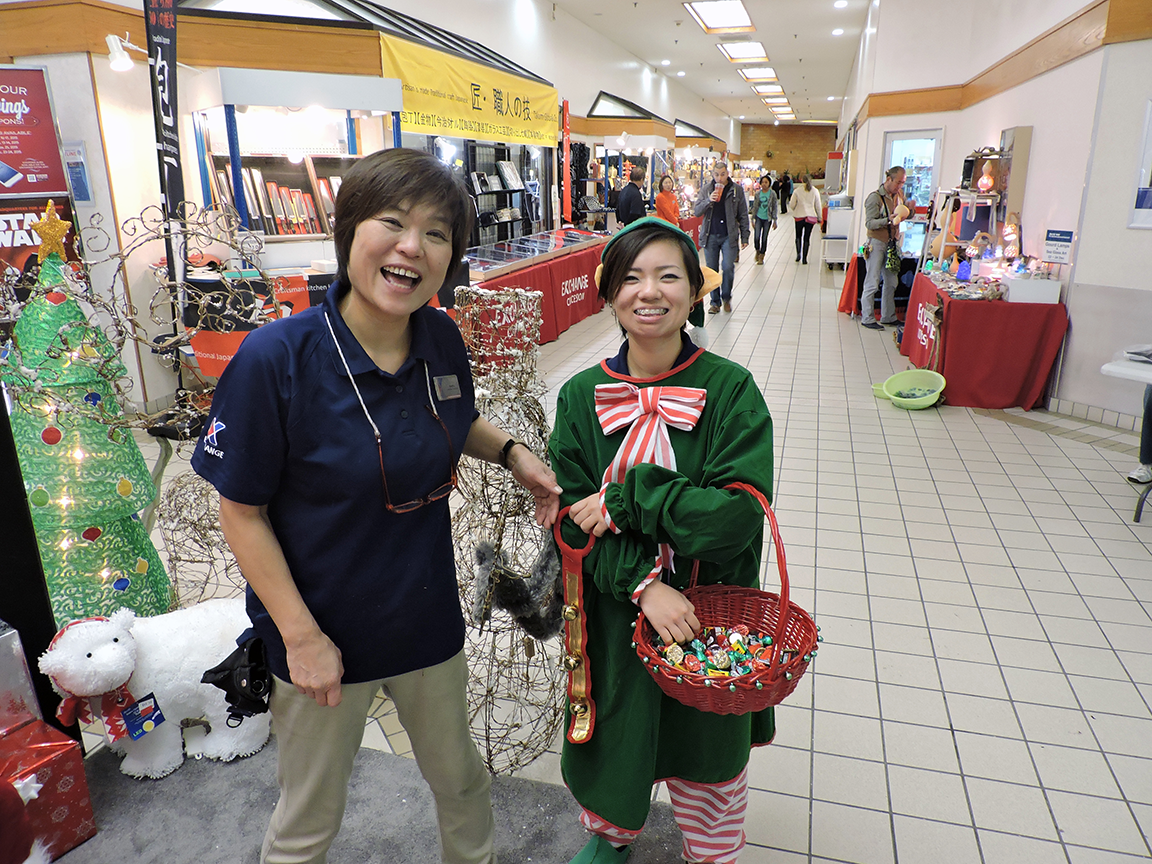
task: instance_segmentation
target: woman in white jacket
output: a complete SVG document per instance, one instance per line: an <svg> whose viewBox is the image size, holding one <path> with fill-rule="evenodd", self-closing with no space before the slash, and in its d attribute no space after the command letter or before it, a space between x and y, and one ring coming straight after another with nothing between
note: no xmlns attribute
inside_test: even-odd
<svg viewBox="0 0 1152 864"><path fill-rule="evenodd" d="M806 265L813 226L821 221L822 204L819 192L812 184L810 175L802 173L788 203L788 208L793 212L796 236L796 261Z"/></svg>

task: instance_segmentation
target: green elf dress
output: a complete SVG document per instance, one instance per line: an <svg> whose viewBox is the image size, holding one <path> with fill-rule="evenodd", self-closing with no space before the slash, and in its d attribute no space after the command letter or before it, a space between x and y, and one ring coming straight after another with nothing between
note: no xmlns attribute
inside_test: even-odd
<svg viewBox="0 0 1152 864"><path fill-rule="evenodd" d="M569 732L560 761L564 780L585 811L624 831L640 831L648 815L653 783L669 778L714 785L729 782L744 772L752 746L770 743L775 731L773 709L740 716L708 714L667 697L653 681L630 644L639 608L631 598L653 573L663 547L671 550L672 573L665 566L662 577L679 590L688 587L693 559L699 559L699 583L757 587L765 513L750 493L722 488L741 481L771 496L773 469L772 423L765 402L750 373L739 365L696 347L684 334L682 350L670 372L648 380L627 375L626 341L618 355L571 378L559 393L556 422L549 445L552 466L563 489L562 507L600 491L612 530L596 540L584 560L578 614L566 607L569 627L580 629L580 656L575 656L570 637L567 661L571 674L567 715ZM675 469L653 464L632 464L619 482L603 482L629 430L625 427L606 435L597 410L597 386L625 383L637 388L698 388L707 392L698 419L690 430L667 426ZM589 538L567 517L560 526L564 542L575 549L584 548ZM586 700L573 698L571 682L585 670Z"/></svg>

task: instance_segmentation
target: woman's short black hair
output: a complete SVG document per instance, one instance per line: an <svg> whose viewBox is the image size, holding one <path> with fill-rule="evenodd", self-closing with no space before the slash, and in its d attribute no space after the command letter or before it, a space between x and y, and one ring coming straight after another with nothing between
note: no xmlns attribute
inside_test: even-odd
<svg viewBox="0 0 1152 864"><path fill-rule="evenodd" d="M699 254L691 238L681 230L662 220L652 217L637 222L614 237L605 247L601 261L603 267L598 288L599 297L610 304L618 293L635 260L644 248L651 243L662 240L669 240L678 244L682 252L686 274L694 297L705 283L699 260Z"/></svg>
<svg viewBox="0 0 1152 864"><path fill-rule="evenodd" d="M393 148L375 152L358 160L352 169L345 174L335 203L334 238L338 268L337 278L346 285L348 281L347 269L353 240L358 225L373 218L385 210L424 205L436 206L450 223L451 231L452 257L448 273L449 277L461 261L471 233L473 210L462 182L447 165L428 153L408 148Z"/></svg>
<svg viewBox="0 0 1152 864"><path fill-rule="evenodd" d="M674 190L676 184L675 179L670 174L664 173L666 174L661 175L659 183L657 187L659 191L663 191L663 183L665 179L671 180Z"/></svg>

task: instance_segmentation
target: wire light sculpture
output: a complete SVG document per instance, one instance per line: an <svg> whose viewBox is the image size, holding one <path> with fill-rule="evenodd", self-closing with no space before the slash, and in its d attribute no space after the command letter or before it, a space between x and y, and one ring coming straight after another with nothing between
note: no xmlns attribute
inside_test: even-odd
<svg viewBox="0 0 1152 864"><path fill-rule="evenodd" d="M173 582L179 608L185 608L209 599L237 597L244 595L246 583L220 528L218 495L210 483L193 472L189 471L174 478L167 484L161 496L158 522L168 562L168 573Z"/></svg>
<svg viewBox="0 0 1152 864"><path fill-rule="evenodd" d="M473 733L487 766L494 774L510 773L531 763L551 746L563 721L564 678L560 670L561 647L558 639L538 640L526 634L507 612L492 607L490 593L477 577L476 544L486 541L504 555L511 570L527 574L541 550L552 541L549 534L534 523L534 498L498 466L465 457L458 471L460 497L453 514L453 537L462 605L472 612L473 623L465 639L469 669L468 700ZM542 294L518 289L491 291L463 286L456 291L456 319L472 357L477 409L489 420L544 459L549 431L542 400L546 389L536 370Z"/></svg>

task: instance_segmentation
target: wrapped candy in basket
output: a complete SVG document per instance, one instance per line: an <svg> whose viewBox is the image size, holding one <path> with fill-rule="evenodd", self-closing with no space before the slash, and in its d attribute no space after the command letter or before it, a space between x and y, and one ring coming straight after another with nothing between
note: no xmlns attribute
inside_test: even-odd
<svg viewBox="0 0 1152 864"><path fill-rule="evenodd" d="M698 564L693 569L691 584L684 593L693 605L704 632L688 646L663 645L653 626L641 612L633 636L634 648L657 684L669 697L708 713L741 714L762 710L779 703L794 690L817 651L820 635L810 615L789 600L789 585L784 550L774 512L761 492L745 484L733 484L726 488L740 488L753 494L761 504L769 520L781 584L780 594L750 588L720 584L703 586L696 585Z"/></svg>

